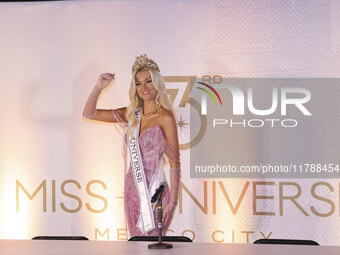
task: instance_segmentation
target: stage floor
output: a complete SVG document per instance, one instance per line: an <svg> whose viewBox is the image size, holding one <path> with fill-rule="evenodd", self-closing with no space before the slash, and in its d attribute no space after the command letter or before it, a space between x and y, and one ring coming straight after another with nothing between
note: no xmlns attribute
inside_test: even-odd
<svg viewBox="0 0 340 255"><path fill-rule="evenodd" d="M340 254L340 246L309 246L287 245L250 244L226 244L204 243L172 243L174 248L166 250L151 250L147 248L148 242L109 241L58 241L36 240L0 240L0 254L13 255L41 255L45 254L52 255L80 255L98 255L129 254L133 255L140 254L164 254L189 255L187 254L200 255L206 254L221 255L235 254L242 255L248 254L257 255L288 255L305 255L303 254L313 255L322 254L326 255Z"/></svg>

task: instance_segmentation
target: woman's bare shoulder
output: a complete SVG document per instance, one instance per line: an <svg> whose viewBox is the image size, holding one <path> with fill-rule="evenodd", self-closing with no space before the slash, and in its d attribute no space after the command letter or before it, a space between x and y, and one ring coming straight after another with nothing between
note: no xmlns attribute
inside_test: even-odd
<svg viewBox="0 0 340 255"><path fill-rule="evenodd" d="M169 144L170 144L176 148L178 148L178 142L177 125L175 117L172 112L165 110L163 111L162 111L159 121L161 127L164 133L164 135Z"/></svg>
<svg viewBox="0 0 340 255"><path fill-rule="evenodd" d="M172 127L177 124L176 123L174 115L169 111L165 109L161 109L163 110L160 112L159 120L159 124L162 126L163 130L170 127Z"/></svg>

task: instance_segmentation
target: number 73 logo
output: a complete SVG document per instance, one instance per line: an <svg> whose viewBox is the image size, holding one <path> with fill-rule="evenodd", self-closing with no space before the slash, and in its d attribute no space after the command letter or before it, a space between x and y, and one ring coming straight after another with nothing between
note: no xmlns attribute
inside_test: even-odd
<svg viewBox="0 0 340 255"><path fill-rule="evenodd" d="M203 137L206 131L207 125L207 120L206 116L200 114L201 106L199 102L190 97L190 93L194 85L197 78L196 76L162 76L165 80L168 94L176 112L176 118L177 124L179 131L180 149L183 150L189 149L195 146ZM191 124L185 121L190 120L190 115L197 114L195 117L199 118L200 123L196 130L190 127L188 131L186 125L190 125ZM195 113L191 112L194 109ZM195 133L190 134L190 131Z"/></svg>

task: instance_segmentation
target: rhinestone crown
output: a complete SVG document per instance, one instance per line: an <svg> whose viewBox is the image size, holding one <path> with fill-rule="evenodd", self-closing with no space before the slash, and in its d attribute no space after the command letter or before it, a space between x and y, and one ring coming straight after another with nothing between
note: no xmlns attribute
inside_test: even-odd
<svg viewBox="0 0 340 255"><path fill-rule="evenodd" d="M143 55L137 56L132 68L132 73L133 73L137 70L143 67L149 67L154 69L160 72L160 70L156 62L155 62L145 54Z"/></svg>

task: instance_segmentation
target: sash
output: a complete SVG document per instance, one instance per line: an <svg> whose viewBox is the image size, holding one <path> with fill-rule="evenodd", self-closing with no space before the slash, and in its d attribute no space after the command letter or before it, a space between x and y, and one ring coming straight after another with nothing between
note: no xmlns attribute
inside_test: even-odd
<svg viewBox="0 0 340 255"><path fill-rule="evenodd" d="M144 234L155 228L153 213L151 205L149 190L148 190L144 172L143 163L141 157L139 145L138 140L140 127L141 117L141 111L140 113L141 108L136 108L135 114L138 120L138 124L133 133L135 139L133 139L130 136L128 140L129 142L129 148L131 160L133 171L134 179L140 202L140 214L137 225L138 229ZM129 123L128 134L131 127L131 123Z"/></svg>

